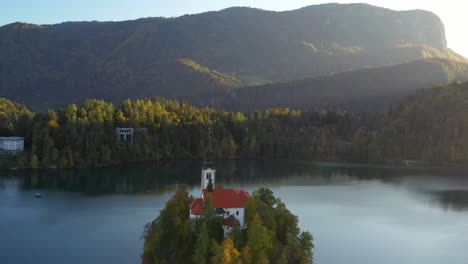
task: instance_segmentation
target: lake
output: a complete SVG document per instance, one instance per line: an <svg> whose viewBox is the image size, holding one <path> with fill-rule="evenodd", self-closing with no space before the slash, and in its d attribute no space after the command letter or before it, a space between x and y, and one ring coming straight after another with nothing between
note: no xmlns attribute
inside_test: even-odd
<svg viewBox="0 0 468 264"><path fill-rule="evenodd" d="M217 162L217 183L226 187L243 188L251 192L260 187L268 187L285 202L290 210L298 216L301 229L309 231L314 235L314 252L316 264L438 264L443 263L468 264L468 172L459 170L443 170L388 168L365 166L282 161L228 161ZM76 170L30 170L0 171L0 264L19 263L116 263L120 264L139 263L143 245L142 236L144 225L154 219L177 187L184 184L195 197L199 194L200 162L181 161L177 162L132 164L118 167ZM42 192L43 199L34 198L34 192Z"/></svg>

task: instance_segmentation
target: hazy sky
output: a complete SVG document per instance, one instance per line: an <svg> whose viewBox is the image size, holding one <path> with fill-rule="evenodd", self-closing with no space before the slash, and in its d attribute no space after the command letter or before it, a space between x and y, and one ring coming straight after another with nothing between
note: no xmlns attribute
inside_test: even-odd
<svg viewBox="0 0 468 264"><path fill-rule="evenodd" d="M68 21L96 20L103 21L115 21L158 16L170 17L222 9L233 6L247 6L279 11L295 9L309 5L332 2L347 3L358 2L356 1L292 0L198 0L75 0L71 1L65 0L1 0L0 8L1 12L0 25L3 25L19 21L40 24L50 24ZM463 55L468 56L468 34L466 34L466 8L468 4L463 0L365 0L357 1L398 10L423 9L434 12L440 16L445 25L447 38L449 47Z"/></svg>

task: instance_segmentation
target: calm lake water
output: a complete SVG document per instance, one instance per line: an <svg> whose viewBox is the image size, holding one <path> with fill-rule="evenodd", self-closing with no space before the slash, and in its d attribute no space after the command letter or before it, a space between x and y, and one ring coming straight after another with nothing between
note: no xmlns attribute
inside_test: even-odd
<svg viewBox="0 0 468 264"><path fill-rule="evenodd" d="M278 161L226 161L217 163L217 182L225 187L242 188L251 191L263 186L271 188L299 218L301 229L310 231L314 236L316 264L438 264L443 263L468 264L468 172L448 170L401 169ZM196 162L173 162L169 163L148 163L111 168L53 171L0 171L0 264L19 263L81 263L139 263L143 245L142 234L144 225L156 217L177 186L184 183L192 194L197 195L199 186L200 164ZM34 192L40 192L45 196L41 199L33 198Z"/></svg>

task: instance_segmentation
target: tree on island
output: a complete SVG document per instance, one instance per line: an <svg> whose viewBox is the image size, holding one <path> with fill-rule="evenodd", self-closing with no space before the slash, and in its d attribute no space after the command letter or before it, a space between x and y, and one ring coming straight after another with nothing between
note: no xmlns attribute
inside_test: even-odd
<svg viewBox="0 0 468 264"><path fill-rule="evenodd" d="M242 230L237 226L225 240L218 230L222 230L223 217L217 217L213 214L207 213L200 218L190 219L189 214L189 205L194 199L181 187L166 204L165 208L161 210L159 217L145 227L145 243L143 259L143 264L164 263L164 264L181 263L206 264L230 263L235 264L307 264L313 259L313 238L309 232L299 232L297 217L290 212L280 200L274 196L272 191L266 188L262 188L254 192L248 203L249 210L245 211L248 222L247 228ZM205 206L204 211L211 211L209 202ZM264 218L267 218L267 225Z"/></svg>

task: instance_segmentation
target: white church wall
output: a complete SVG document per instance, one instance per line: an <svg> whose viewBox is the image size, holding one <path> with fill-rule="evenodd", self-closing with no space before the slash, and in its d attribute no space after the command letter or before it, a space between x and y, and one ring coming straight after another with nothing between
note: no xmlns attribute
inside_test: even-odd
<svg viewBox="0 0 468 264"><path fill-rule="evenodd" d="M228 226L224 226L224 238L228 237L232 231L232 228Z"/></svg>
<svg viewBox="0 0 468 264"><path fill-rule="evenodd" d="M226 218L232 215L238 219L240 223L240 226L243 227L245 226L245 209L243 208L223 208L226 212L227 213L223 216Z"/></svg>

